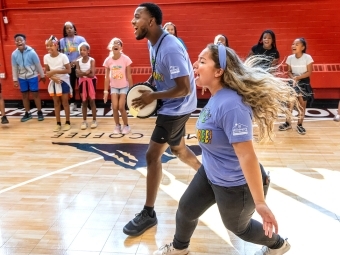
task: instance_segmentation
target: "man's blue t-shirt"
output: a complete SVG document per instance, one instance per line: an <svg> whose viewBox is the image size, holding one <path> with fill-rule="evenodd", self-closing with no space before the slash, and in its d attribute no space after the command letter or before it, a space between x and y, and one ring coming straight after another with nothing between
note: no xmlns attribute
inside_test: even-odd
<svg viewBox="0 0 340 255"><path fill-rule="evenodd" d="M208 179L214 184L219 186L230 187L242 185L246 183L240 164L233 147L232 144L252 140L253 135L252 128L252 111L250 106L244 104L240 95L236 92L230 89L223 88L210 98L207 104L202 110L196 124L197 134L197 138L202 149L202 163L206 171Z"/></svg>
<svg viewBox="0 0 340 255"><path fill-rule="evenodd" d="M190 84L190 94L184 97L178 98L162 99L163 105L158 111L159 114L174 116L189 114L196 110L197 104L196 87L195 85L193 68L186 50L179 40L175 37L164 32L160 37L156 44L152 46L150 42L148 42L148 48L149 46L151 66L156 56L155 72L153 75L157 90L158 91L164 91L173 88L176 84L174 80L176 78L185 76L189 76ZM158 51L157 56L156 55L157 47ZM167 35L163 40L162 39L165 35ZM160 45L161 39L162 43Z"/></svg>

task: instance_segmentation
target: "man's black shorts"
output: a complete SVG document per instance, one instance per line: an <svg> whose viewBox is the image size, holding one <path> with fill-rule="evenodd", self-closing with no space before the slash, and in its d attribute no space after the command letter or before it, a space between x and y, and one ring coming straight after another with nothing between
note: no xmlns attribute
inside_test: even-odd
<svg viewBox="0 0 340 255"><path fill-rule="evenodd" d="M171 146L176 146L180 144L182 138L185 134L185 126L191 114L189 114L178 116L172 116L159 114L156 121L156 125L152 134L151 139L154 142L162 144L167 143Z"/></svg>

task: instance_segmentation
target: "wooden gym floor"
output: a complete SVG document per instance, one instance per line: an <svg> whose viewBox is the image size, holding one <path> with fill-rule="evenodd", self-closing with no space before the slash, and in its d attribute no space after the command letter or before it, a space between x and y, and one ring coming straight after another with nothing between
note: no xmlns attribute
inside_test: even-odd
<svg viewBox="0 0 340 255"><path fill-rule="evenodd" d="M113 124L112 118L98 118L98 129L80 131L81 118L71 118L72 130L58 134L52 132L56 120L52 117L40 122L35 118L25 123L20 123L20 117L9 116L10 125L0 125L0 254L21 254L114 255L151 254L158 247L172 240L175 227L175 214L180 197L195 173L195 172L168 153L163 156L163 169L164 175L155 206L159 224L138 237L128 237L122 231L123 226L143 208L145 196L145 183L146 165L144 157L155 119L151 118L143 120L131 118L132 134L121 137L111 135ZM300 135L294 130L278 132L274 142L255 145L259 160L271 174L272 182L267 201L277 218L281 235L289 238L292 247L289 255L338 254L337 244L339 240L340 224L340 123L335 122L330 118L305 119L306 135ZM214 206L203 215L193 236L190 248L192 255L225 254L251 255L261 246L245 243L226 230L221 222L217 208ZM192 118L188 121L186 143L200 155L194 135L196 118Z"/></svg>

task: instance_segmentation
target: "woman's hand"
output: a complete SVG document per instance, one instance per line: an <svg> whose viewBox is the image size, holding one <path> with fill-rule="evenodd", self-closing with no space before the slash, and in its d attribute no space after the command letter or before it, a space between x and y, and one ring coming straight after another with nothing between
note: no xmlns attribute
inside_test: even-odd
<svg viewBox="0 0 340 255"><path fill-rule="evenodd" d="M266 203L261 203L255 205L256 210L261 217L262 217L263 223L263 228L265 232L265 235L271 238L274 230L272 229L276 229L275 230L276 235L278 232L278 224L276 220L274 215L269 208Z"/></svg>

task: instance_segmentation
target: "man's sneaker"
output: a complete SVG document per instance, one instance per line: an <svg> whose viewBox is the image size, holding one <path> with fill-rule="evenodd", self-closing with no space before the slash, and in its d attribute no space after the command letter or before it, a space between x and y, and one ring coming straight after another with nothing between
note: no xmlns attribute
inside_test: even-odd
<svg viewBox="0 0 340 255"><path fill-rule="evenodd" d="M81 130L83 130L87 129L88 125L86 121L83 121L81 125Z"/></svg>
<svg viewBox="0 0 340 255"><path fill-rule="evenodd" d="M126 235L133 236L138 236L145 232L148 229L152 227L157 224L157 221L156 212L154 212L154 217L150 217L147 211L148 210L143 209L140 213L136 214L134 219L124 226L123 231Z"/></svg>
<svg viewBox="0 0 340 255"><path fill-rule="evenodd" d="M119 124L117 124L114 129L113 132L113 134L120 134L121 132L121 125Z"/></svg>
<svg viewBox="0 0 340 255"><path fill-rule="evenodd" d="M262 249L256 252L255 255L281 255L289 251L290 247L291 247L286 238L282 247L278 249L271 249L265 246L262 247Z"/></svg>
<svg viewBox="0 0 340 255"><path fill-rule="evenodd" d="M90 127L92 128L90 129L95 129L98 125L96 121L97 120L93 120L93 122L92 122Z"/></svg>
<svg viewBox="0 0 340 255"><path fill-rule="evenodd" d="M291 124L287 122L284 123L279 126L279 131L284 131L292 128Z"/></svg>
<svg viewBox="0 0 340 255"><path fill-rule="evenodd" d="M53 131L56 132L62 131L61 130L61 125L58 125L58 123Z"/></svg>
<svg viewBox="0 0 340 255"><path fill-rule="evenodd" d="M131 129L130 126L126 125L124 125L122 130L122 134L126 134L130 133Z"/></svg>
<svg viewBox="0 0 340 255"><path fill-rule="evenodd" d="M31 119L32 119L32 117L31 113L26 112L24 116L21 118L21 122L25 122Z"/></svg>
<svg viewBox="0 0 340 255"><path fill-rule="evenodd" d="M1 119L1 124L8 124L9 122L6 116L2 116Z"/></svg>
<svg viewBox="0 0 340 255"><path fill-rule="evenodd" d="M38 121L43 121L44 120L44 116L43 116L42 112L38 112Z"/></svg>
<svg viewBox="0 0 340 255"><path fill-rule="evenodd" d="M188 248L181 250L176 249L174 248L172 243L171 243L160 247L158 250L153 253L153 255L164 255L168 254L173 255L187 255L189 253L189 249Z"/></svg>
<svg viewBox="0 0 340 255"><path fill-rule="evenodd" d="M340 115L339 114L335 116L333 120L337 122L340 122Z"/></svg>
<svg viewBox="0 0 340 255"><path fill-rule="evenodd" d="M297 132L302 135L305 135L306 133L305 127L304 129L303 127L298 125L297 128Z"/></svg>
<svg viewBox="0 0 340 255"><path fill-rule="evenodd" d="M69 124L65 124L63 127L63 131L67 131L71 129L71 125Z"/></svg>

